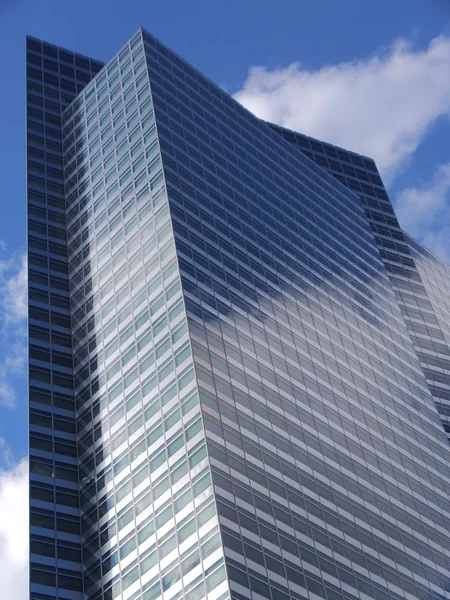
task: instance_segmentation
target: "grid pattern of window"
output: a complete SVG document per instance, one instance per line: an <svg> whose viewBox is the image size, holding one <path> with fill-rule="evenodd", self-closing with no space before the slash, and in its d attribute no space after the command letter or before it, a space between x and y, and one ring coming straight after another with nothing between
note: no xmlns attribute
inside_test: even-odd
<svg viewBox="0 0 450 600"><path fill-rule="evenodd" d="M430 292L428 285L433 285L427 276L426 270L418 267L417 258L421 252L412 248L407 236L401 229L373 160L334 146L271 124L272 128L347 187L358 194L363 206L401 311L438 411L441 417L444 428L450 440L450 377L449 362L450 350L449 337L444 334L445 320L438 318L439 309L429 296Z"/></svg>
<svg viewBox="0 0 450 600"><path fill-rule="evenodd" d="M32 600L173 600L428 599L445 600L450 589L449 474L450 450L370 223L359 197L222 91L147 33L139 30L106 66L72 55L74 89L65 94L67 54L29 39L29 61L40 54L44 112L46 107L45 52L56 52L60 62L50 83L61 98L54 126L35 134L37 112L29 115L29 155L40 139L40 182L36 190L32 163L29 167L30 267L30 403L32 450ZM374 187L382 194L374 164L361 158ZM36 96L36 75L29 66L29 95ZM82 64L90 65L89 80L78 84ZM52 180L52 154L59 157L58 178ZM59 143L47 154L56 131Z"/></svg>
<svg viewBox="0 0 450 600"><path fill-rule="evenodd" d="M154 106L182 279L232 598L359 598L443 597L448 582L449 535L444 511L448 510L448 445L359 198L285 143L266 126L148 35L146 48Z"/></svg>
<svg viewBox="0 0 450 600"><path fill-rule="evenodd" d="M423 370L426 376L433 394L437 399L437 408L444 424L444 428L450 438L450 266L441 260L406 234L405 235L410 251L426 290L426 301L431 303L443 337L433 343L433 347L422 344L420 359ZM423 294L417 292L414 299L419 306L424 306ZM411 304L414 304L411 297Z"/></svg>
<svg viewBox="0 0 450 600"><path fill-rule="evenodd" d="M139 32L94 79L62 114L67 213L68 259L71 289L75 390L80 473L85 597L91 600L123 598L153 600L163 594L165 598L203 598L207 589L214 600L227 588L215 505L178 266L142 36Z"/></svg>
<svg viewBox="0 0 450 600"><path fill-rule="evenodd" d="M30 497L31 557L30 566L31 600L49 600L55 598L57 588L60 598L82 599L80 516L75 412L74 407L72 345L67 254L66 221L61 130L61 112L102 67L100 63L28 37L27 42L27 122L29 313L30 459Z"/></svg>

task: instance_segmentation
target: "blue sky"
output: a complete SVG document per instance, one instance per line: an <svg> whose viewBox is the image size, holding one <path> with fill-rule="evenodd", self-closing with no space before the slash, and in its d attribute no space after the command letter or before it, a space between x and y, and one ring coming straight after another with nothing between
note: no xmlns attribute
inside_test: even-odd
<svg viewBox="0 0 450 600"><path fill-rule="evenodd" d="M261 116L374 157L383 173L403 226L447 260L450 255L450 218L448 208L450 197L450 0L380 0L371 3L360 0L283 0L279 3L257 0L190 0L169 0L165 2L104 0L68 2L57 0L0 0L0 71L3 83L0 98L1 173L0 272L0 472L0 511L8 510L13 524L18 500L23 496L25 468L21 460L26 453L25 322L23 251L25 246L25 36L29 34L106 62L141 25ZM0 524L0 537L5 541L0 552L0 562L13 586L24 564L24 543L13 546L11 528L5 531ZM14 559L4 559L8 552Z"/></svg>

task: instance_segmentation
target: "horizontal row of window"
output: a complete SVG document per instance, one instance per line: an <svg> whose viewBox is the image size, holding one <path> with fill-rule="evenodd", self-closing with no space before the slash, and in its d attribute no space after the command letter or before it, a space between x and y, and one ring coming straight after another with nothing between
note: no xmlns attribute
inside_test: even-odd
<svg viewBox="0 0 450 600"><path fill-rule="evenodd" d="M75 489L73 490L67 487L61 487L57 485L49 485L42 482L32 481L30 484L30 499L42 502L46 502L53 505L55 504L72 508L79 508L80 504L79 492ZM75 533L79 535L79 519L70 514L60 513L56 513L57 522L55 527L54 516L54 511L48 511L34 507L34 503L31 501L31 514L36 516L31 516L31 524L40 527L47 528L53 531L56 529L70 533L74 533L73 528L73 522L78 522L78 528ZM67 525L58 521L58 519L66 520L70 521L71 525Z"/></svg>
<svg viewBox="0 0 450 600"><path fill-rule="evenodd" d="M27 81L42 83L60 89L64 92L74 96L82 91L85 86L85 82L76 82L71 79L63 77L59 77L57 73L56 74L45 71L29 65L27 67Z"/></svg>
<svg viewBox="0 0 450 600"><path fill-rule="evenodd" d="M29 371L30 383L31 384L38 382L51 386L51 385L74 390L74 383L73 376L57 372L56 370L45 369L42 367L36 368L30 367Z"/></svg>
<svg viewBox="0 0 450 600"><path fill-rule="evenodd" d="M30 457L30 473L45 477L46 477L78 483L78 470L76 466L47 459L34 457Z"/></svg>
<svg viewBox="0 0 450 600"><path fill-rule="evenodd" d="M39 176L29 174L27 178L28 183L28 187L33 190L40 192L44 191L48 191L54 194L58 194L63 198L64 192L64 187L63 182L59 183L48 181L42 177L37 177ZM60 218L60 215L57 215L56 219ZM65 218L63 223L65 225ZM58 222L57 220L54 221Z"/></svg>
<svg viewBox="0 0 450 600"><path fill-rule="evenodd" d="M35 342L42 342L63 347L63 348L72 349L72 339L70 334L65 334L61 332L57 332L43 327L39 327L36 325L29 325L29 339ZM42 380L39 377L38 380Z"/></svg>
<svg viewBox="0 0 450 600"><path fill-rule="evenodd" d="M28 89L27 94L27 109L33 109L34 113L27 113L27 115L32 116L36 121L45 120L46 116L58 117L58 124L60 127L61 121L61 102L54 101L53 97L45 96L41 93L43 89L39 88L39 93L35 93L34 85L32 90ZM43 161L43 154L35 151L27 152L27 158L39 158ZM56 156L55 154L50 154L49 158L53 160L58 166L63 166L63 162L60 156Z"/></svg>
<svg viewBox="0 0 450 600"><path fill-rule="evenodd" d="M320 153L333 159L337 159L341 162L347 165L353 165L364 168L374 173L378 173L373 160L335 146L325 143L320 142L317 140L300 133L289 130L274 124L269 124L272 129L276 131L289 142L299 146L303 149L312 150L316 153Z"/></svg>
<svg viewBox="0 0 450 600"><path fill-rule="evenodd" d="M77 448L75 441L63 440L58 441L58 440L49 435L31 432L30 435L30 448L50 453L66 456L73 458L77 458L78 455Z"/></svg>
<svg viewBox="0 0 450 600"><path fill-rule="evenodd" d="M72 543L65 541L59 541L55 544L53 540L32 534L30 541L30 554L42 556L49 558L56 558L59 560L72 561L70 562L81 563L81 545Z"/></svg>
<svg viewBox="0 0 450 600"><path fill-rule="evenodd" d="M48 406L52 406L74 413L75 405L73 396L63 394L48 390L40 389L30 385L29 394L30 402Z"/></svg>
<svg viewBox="0 0 450 600"><path fill-rule="evenodd" d="M35 567L31 566L30 573L30 581L31 585L36 584L44 586L56 588L64 590L69 590L77 592L83 592L83 585L81 577L78 572L74 572L72 576L64 574L61 569L58 569L58 575L56 575L55 569L50 567L35 563Z"/></svg>
<svg viewBox="0 0 450 600"><path fill-rule="evenodd" d="M37 95L43 97L44 102L48 100L59 106L61 111L72 101L74 96L73 92L68 92L61 89L57 86L39 81L27 79L26 88L27 86L27 98L30 93L35 96ZM60 153L62 152L61 143L57 147L52 149ZM30 142L29 131L27 131L27 141ZM42 140L45 144L49 140Z"/></svg>
<svg viewBox="0 0 450 600"><path fill-rule="evenodd" d="M37 308L29 307L29 317L30 321L39 321L67 329L71 329L71 322L70 317L61 315L61 314L51 311L45 310L41 308ZM46 360L41 358L38 360Z"/></svg>
<svg viewBox="0 0 450 600"><path fill-rule="evenodd" d="M76 65L76 67L88 72L92 71L94 73L100 70L104 66L100 62L63 49L30 37L27 37L27 46L28 56L32 55L32 53L36 53L38 55L42 55L45 59L61 61L67 65Z"/></svg>
<svg viewBox="0 0 450 600"><path fill-rule="evenodd" d="M29 414L30 425L35 425L39 427L47 428L53 430L76 434L76 429L74 417L70 418L44 411L33 408L31 408Z"/></svg>

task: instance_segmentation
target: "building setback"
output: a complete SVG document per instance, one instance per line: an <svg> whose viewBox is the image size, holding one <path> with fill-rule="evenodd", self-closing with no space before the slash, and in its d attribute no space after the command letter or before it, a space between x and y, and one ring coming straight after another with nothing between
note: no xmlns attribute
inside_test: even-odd
<svg viewBox="0 0 450 600"><path fill-rule="evenodd" d="M401 228L373 160L275 125L269 124L272 128L347 187L357 193L362 203L398 303L441 419L444 428L450 440L450 337L449 333L450 291L450 267L408 236ZM442 290L438 293L433 288L433 280L438 279L437 288ZM427 275L435 272L435 277Z"/></svg>
<svg viewBox="0 0 450 600"><path fill-rule="evenodd" d="M437 408L445 411L444 381L449 335L447 316L450 311L449 268L401 232L373 162L352 153L318 160L313 147L300 149L302 136L262 122L145 31L139 30L106 66L31 38L27 39L30 455L30 600L162 600L439 599L450 598L450 450ZM355 166L354 174L344 171L347 161Z"/></svg>

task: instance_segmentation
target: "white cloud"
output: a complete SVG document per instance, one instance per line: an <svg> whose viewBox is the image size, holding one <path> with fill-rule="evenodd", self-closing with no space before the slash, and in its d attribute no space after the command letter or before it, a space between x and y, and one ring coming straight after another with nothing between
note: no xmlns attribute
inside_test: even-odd
<svg viewBox="0 0 450 600"><path fill-rule="evenodd" d="M0 358L0 404L8 408L14 408L17 398L15 387L18 378L22 378L25 374L26 360L26 339L23 330L17 330L14 334L10 334L9 344L5 355Z"/></svg>
<svg viewBox="0 0 450 600"><path fill-rule="evenodd" d="M0 569L1 597L16 600L26 600L28 596L28 465L26 460L22 460L19 464L6 471L0 471Z"/></svg>
<svg viewBox="0 0 450 600"><path fill-rule="evenodd" d="M8 468L11 468L14 464L14 462L12 454L11 449L7 444L4 438L0 437L0 464L2 464Z"/></svg>
<svg viewBox="0 0 450 600"><path fill-rule="evenodd" d="M392 45L388 52L361 60L324 66L316 70L305 69L298 61L287 67L270 71L263 67L252 68L242 90L233 95L237 100L261 118L347 148L374 158L384 176L391 178L415 151L430 127L439 117L450 113L450 38L441 36L432 40L425 50L415 50L407 41L401 40Z"/></svg>
<svg viewBox="0 0 450 600"><path fill-rule="evenodd" d="M18 255L14 254L0 260L0 343L3 350L0 354L0 404L8 408L13 408L17 402L16 384L19 378L25 376L26 356L26 329L25 324L27 313L27 266L25 254ZM0 251L4 254L7 246L0 240Z"/></svg>
<svg viewBox="0 0 450 600"><path fill-rule="evenodd" d="M4 301L3 302L3 309L6 320L10 323L15 323L23 321L27 315L27 263L26 256L22 255L18 260L13 261L12 266L12 274L5 282L3 288Z"/></svg>
<svg viewBox="0 0 450 600"><path fill-rule="evenodd" d="M395 209L401 225L406 231L443 259L450 263L450 162L438 167L432 179L420 187L413 187L402 190L396 197Z"/></svg>

